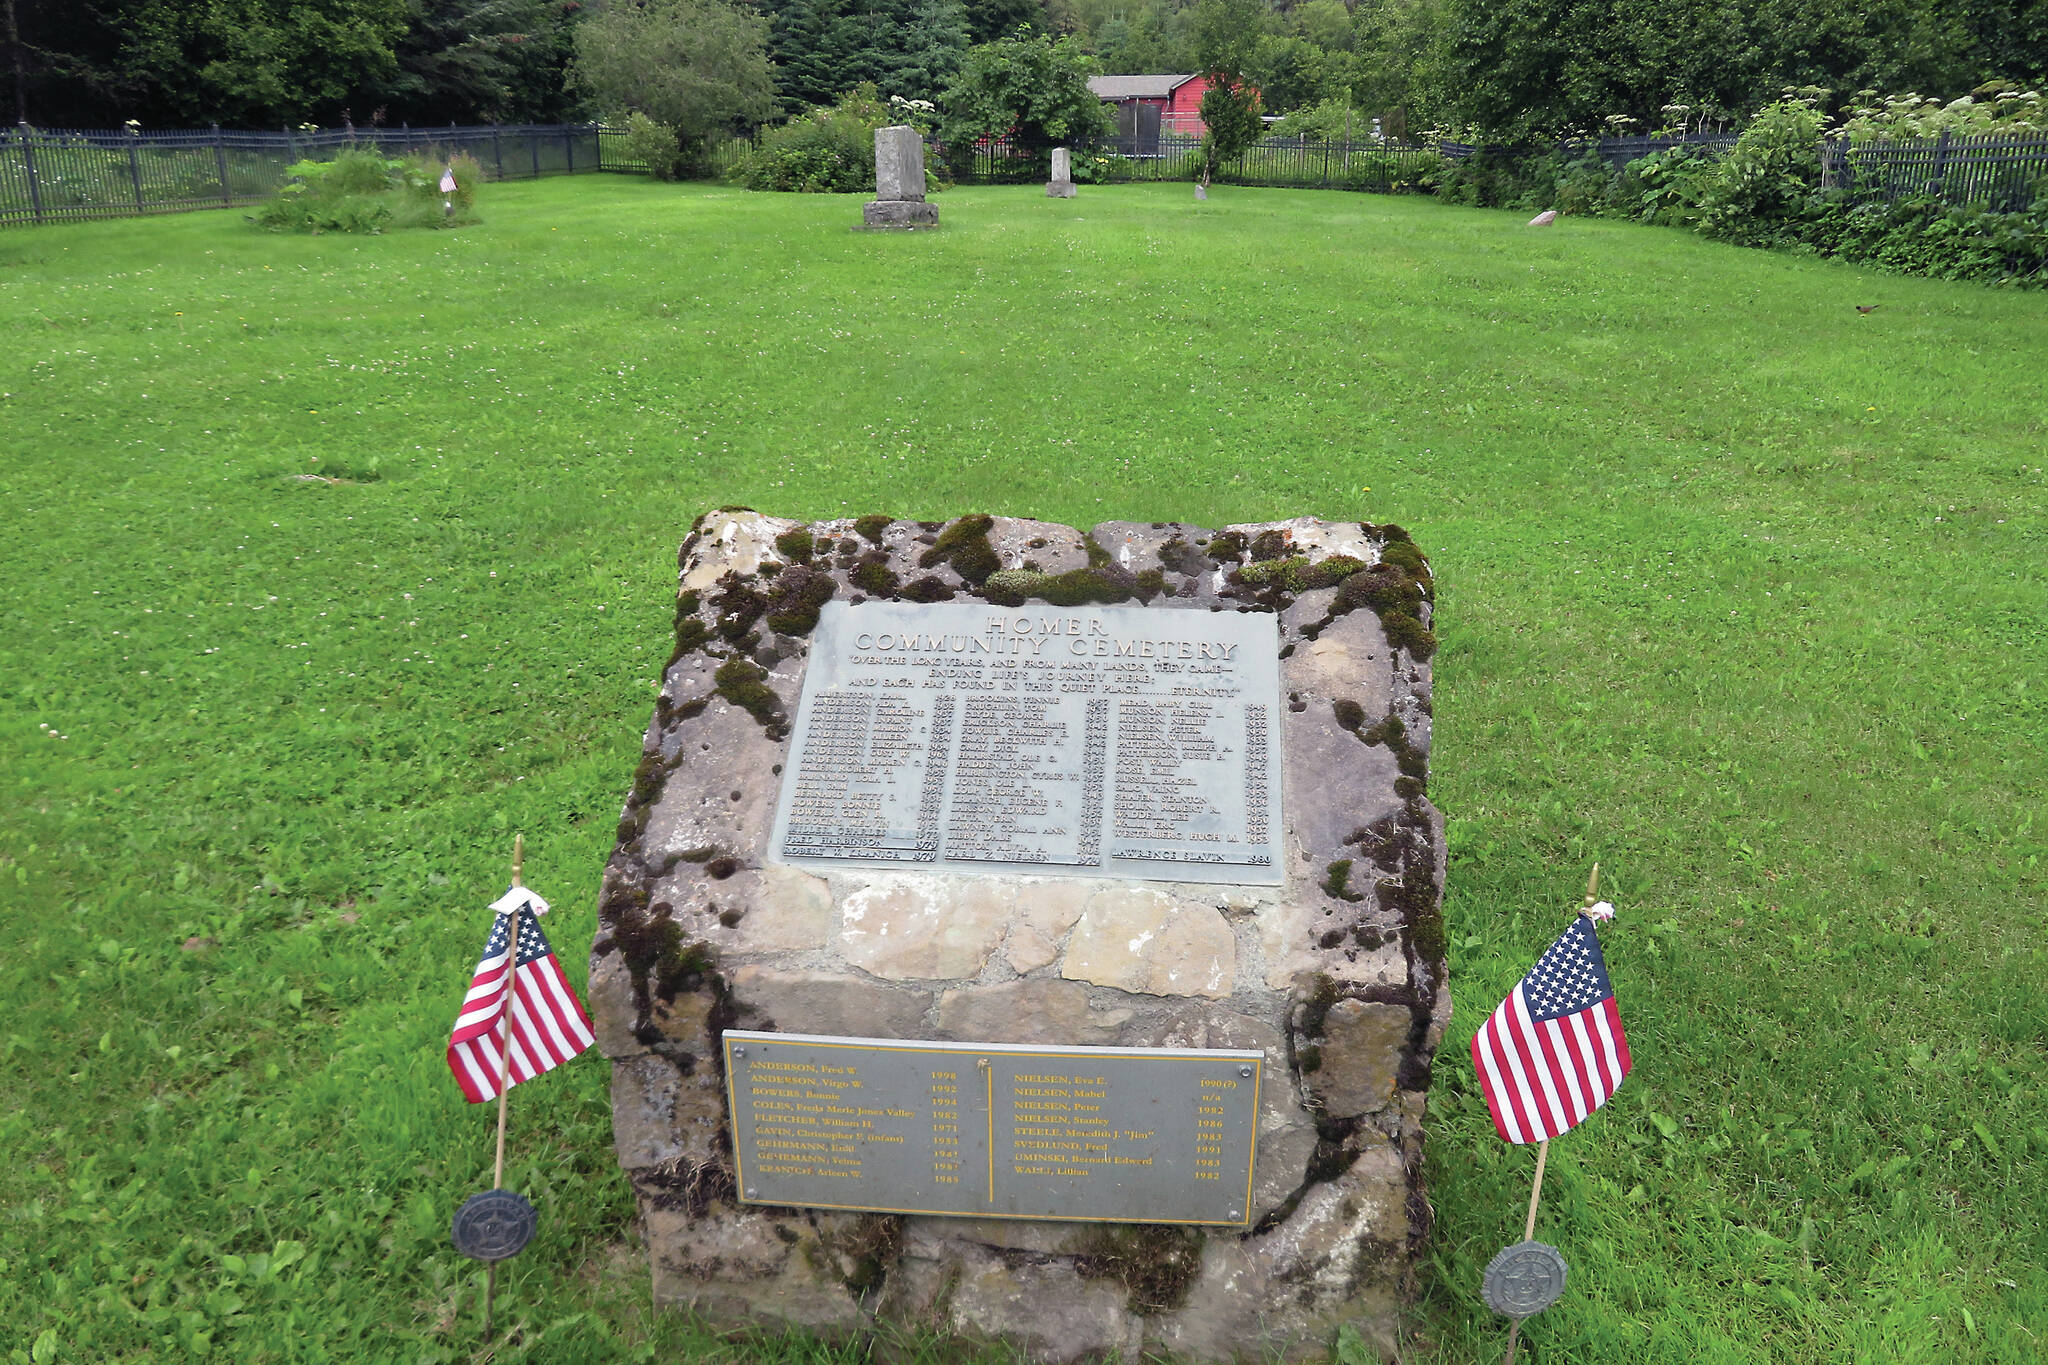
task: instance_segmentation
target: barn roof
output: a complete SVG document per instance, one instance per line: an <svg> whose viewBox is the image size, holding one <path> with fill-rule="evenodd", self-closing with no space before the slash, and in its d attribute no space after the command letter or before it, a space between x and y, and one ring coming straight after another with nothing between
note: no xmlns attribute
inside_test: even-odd
<svg viewBox="0 0 2048 1365"><path fill-rule="evenodd" d="M1192 74L1155 74L1151 75L1104 75L1088 78L1089 90L1103 100L1169 98L1176 88L1195 78Z"/></svg>

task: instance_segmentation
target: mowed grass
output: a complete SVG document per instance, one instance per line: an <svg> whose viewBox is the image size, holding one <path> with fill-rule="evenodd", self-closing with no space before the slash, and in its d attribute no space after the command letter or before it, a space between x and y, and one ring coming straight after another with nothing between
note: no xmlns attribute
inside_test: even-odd
<svg viewBox="0 0 2048 1365"><path fill-rule="evenodd" d="M1595 858L1620 915L1605 937L1637 1068L1612 1105L1553 1150L1539 1232L1571 1261L1570 1292L1526 1332L1530 1361L2034 1361L2048 1350L2048 1026L2043 794L2048 768L2048 300L1718 247L1679 233L1573 219L1536 232L1513 216L1361 195L1148 185L1049 200L1033 188L949 192L937 235L856 235L857 201L582 178L491 190L476 228L375 238L260 236L228 213L0 234L0 911L0 1307L7 1360L856 1361L861 1350L784 1337L732 1344L647 1307L629 1197L610 1152L606 1066L593 1057L514 1093L508 1180L542 1208L541 1236L501 1277L499 1341L478 1341L480 1272L447 1245L450 1213L490 1179L492 1111L463 1104L440 1055L520 830L557 950L580 983L601 873L667 647L676 547L698 511L732 502L801 517L997 510L1087 524L1113 516L1217 524L1305 514L1402 522L1433 557L1440 591L1433 796L1448 812L1455 1018L1432 1093L1429 1165L1438 1220L1410 1345L1414 1359L1497 1359L1503 1327L1476 1302L1480 1267L1519 1232L1534 1156L1494 1137L1464 1054L1473 1029L1566 920Z"/></svg>

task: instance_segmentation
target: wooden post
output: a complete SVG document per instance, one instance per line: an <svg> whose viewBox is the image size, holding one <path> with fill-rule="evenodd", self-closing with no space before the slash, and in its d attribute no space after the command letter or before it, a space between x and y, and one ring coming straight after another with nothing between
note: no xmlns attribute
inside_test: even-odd
<svg viewBox="0 0 2048 1365"><path fill-rule="evenodd" d="M232 201L222 131L216 122L212 126L217 170L223 206L230 206Z"/></svg>
<svg viewBox="0 0 2048 1365"><path fill-rule="evenodd" d="M500 1033L499 1103L492 1189L502 1189L509 1089L510 1022L516 995L521 926L519 910L512 911L513 924L508 946L507 977ZM495 1285L496 1261L487 1266L484 1332L486 1339L491 1335ZM511 886L516 889L522 885L523 861L523 835L515 835Z"/></svg>
<svg viewBox="0 0 2048 1365"><path fill-rule="evenodd" d="M127 128L128 139L127 149L133 189L138 216L144 212L144 199L139 170L139 158L138 151L139 131L131 125Z"/></svg>
<svg viewBox="0 0 2048 1365"><path fill-rule="evenodd" d="M33 128L25 121L21 121L17 127L34 221L39 224L45 221L44 210L41 198L33 148Z"/></svg>
<svg viewBox="0 0 2048 1365"><path fill-rule="evenodd" d="M1949 156L1951 137L1950 131L1946 127L1940 133L1935 151L1932 177L1927 188L1927 193L1931 196L1939 196Z"/></svg>

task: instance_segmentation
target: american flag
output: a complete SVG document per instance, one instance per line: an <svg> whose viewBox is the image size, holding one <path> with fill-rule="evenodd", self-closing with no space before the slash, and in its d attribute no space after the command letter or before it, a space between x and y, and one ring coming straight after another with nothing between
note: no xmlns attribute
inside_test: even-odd
<svg viewBox="0 0 2048 1365"><path fill-rule="evenodd" d="M1475 1034L1471 1055L1497 1131L1509 1143L1524 1144L1556 1137L1585 1119L1611 1097L1631 1068L1631 1058L1593 921L1583 913L1564 931Z"/></svg>
<svg viewBox="0 0 2048 1365"><path fill-rule="evenodd" d="M509 950L515 922L518 927L519 957L510 1013L510 1085L525 1082L572 1059L595 1042L590 1023L539 925L536 911L546 909L545 900L517 886L492 906L498 914L446 1049L449 1067L470 1103L497 1098L501 1065L500 1043L505 1025Z"/></svg>

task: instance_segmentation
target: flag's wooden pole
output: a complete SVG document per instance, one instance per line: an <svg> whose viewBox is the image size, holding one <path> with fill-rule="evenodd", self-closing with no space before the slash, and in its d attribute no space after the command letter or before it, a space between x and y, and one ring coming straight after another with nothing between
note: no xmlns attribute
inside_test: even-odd
<svg viewBox="0 0 2048 1365"><path fill-rule="evenodd" d="M1540 1196L1547 1159L1549 1140L1544 1138L1539 1144L1539 1150L1525 1226L1524 1241L1533 1240ZM1591 870L1583 905L1583 910L1590 910L1597 902L1599 866L1596 861ZM1504 1364L1513 1365L1517 1349L1520 1319L1513 1319Z"/></svg>
<svg viewBox="0 0 2048 1365"><path fill-rule="evenodd" d="M501 1055L498 1084L499 1096L493 1189L502 1189L509 1088L510 1020L515 997L520 944L521 920L516 910L512 914L513 924L508 946L507 977L499 1038ZM484 1336L491 1336L496 1263L487 1265L487 1276L484 1321ZM523 885L523 834L515 834L511 881L512 888Z"/></svg>

